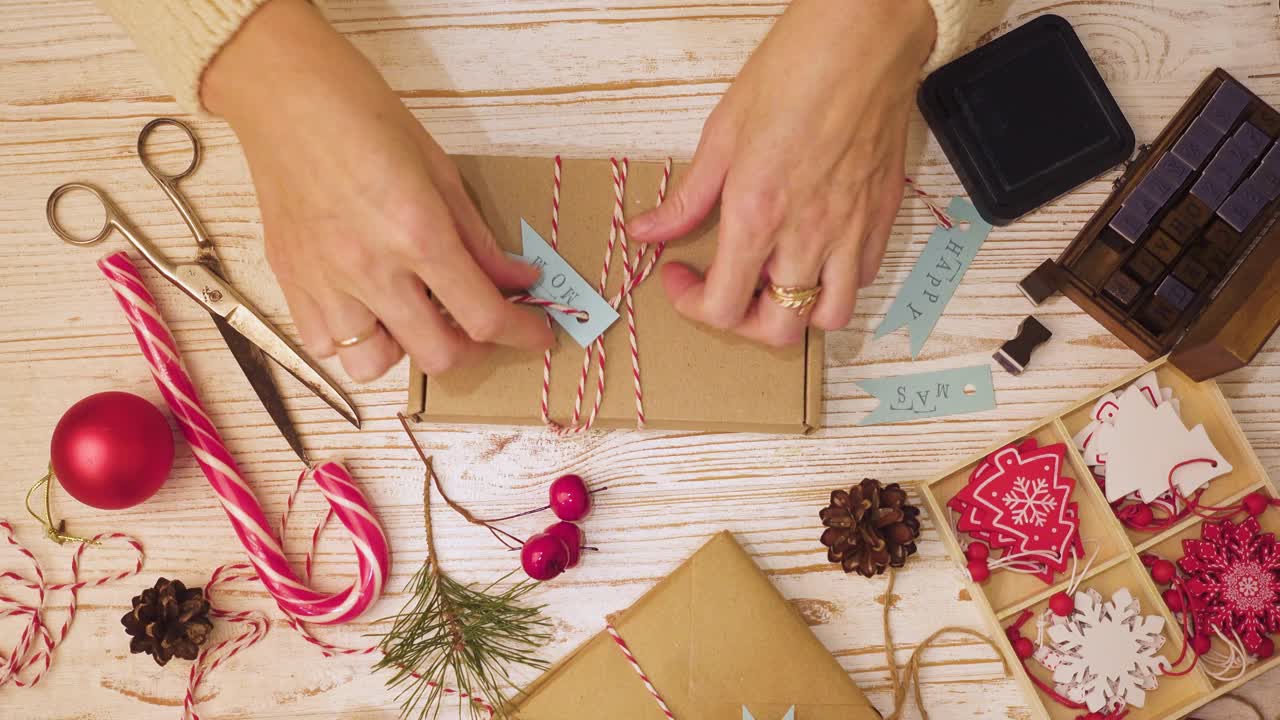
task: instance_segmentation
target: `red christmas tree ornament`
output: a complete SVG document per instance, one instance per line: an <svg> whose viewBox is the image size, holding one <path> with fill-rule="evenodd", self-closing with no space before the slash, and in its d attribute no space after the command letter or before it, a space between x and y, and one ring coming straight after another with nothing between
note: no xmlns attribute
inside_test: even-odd
<svg viewBox="0 0 1280 720"><path fill-rule="evenodd" d="M1177 563L1187 576L1184 585L1190 600L1190 610L1201 633L1217 632L1239 635L1247 651L1257 656L1274 651L1273 642L1266 636L1280 631L1280 548L1273 533L1263 533L1256 517L1249 517L1237 526L1229 521L1203 524L1200 539L1183 540L1184 555Z"/></svg>
<svg viewBox="0 0 1280 720"><path fill-rule="evenodd" d="M131 393L112 391L91 395L76 403L63 414L52 435L50 450L51 465L58 482L73 497L86 505L105 510L123 509L140 504L156 493L168 477L174 455L173 433L164 415L150 402Z"/></svg>

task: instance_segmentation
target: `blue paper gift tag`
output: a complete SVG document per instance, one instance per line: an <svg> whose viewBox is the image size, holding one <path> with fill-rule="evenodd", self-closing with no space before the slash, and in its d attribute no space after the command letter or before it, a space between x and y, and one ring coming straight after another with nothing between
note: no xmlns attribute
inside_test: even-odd
<svg viewBox="0 0 1280 720"><path fill-rule="evenodd" d="M955 226L949 230L940 226L934 231L921 255L874 335L878 338L906 325L909 331L912 359L917 357L964 275L993 227L983 220L969 202L961 198L953 198L946 212L955 221ZM961 221L968 221L968 230L961 230Z"/></svg>
<svg viewBox="0 0 1280 720"><path fill-rule="evenodd" d="M989 410L996 407L991 370L989 364L931 372L857 381L859 386L879 400L879 405L859 421L858 425L889 423Z"/></svg>
<svg viewBox="0 0 1280 720"><path fill-rule="evenodd" d="M582 277L522 218L521 223L522 251L521 257L539 269L541 273L538 281L527 290L532 296L570 306L588 313L589 317L585 321L558 311L548 311L550 316L582 346L587 347L618 319L618 314L598 292Z"/></svg>
<svg viewBox="0 0 1280 720"><path fill-rule="evenodd" d="M795 709L793 705L780 720L795 720ZM743 720L756 720L750 712L745 705L742 708L742 714Z"/></svg>

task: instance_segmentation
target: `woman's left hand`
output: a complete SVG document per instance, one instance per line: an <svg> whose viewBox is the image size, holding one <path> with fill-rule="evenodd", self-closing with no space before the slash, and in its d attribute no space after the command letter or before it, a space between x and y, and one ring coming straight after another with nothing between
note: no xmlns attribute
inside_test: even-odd
<svg viewBox="0 0 1280 720"><path fill-rule="evenodd" d="M720 202L721 210L717 251L705 277L686 265L670 263L663 268L663 285L677 310L689 317L777 347L801 341L809 324L828 330L843 328L851 319L859 289L874 280L903 193L906 132L914 90L935 38L935 20L927 0L862 0L836 3L825 0L794 0L750 59L706 123L693 162L684 179L660 207L629 222L630 235L643 242L671 241L693 230ZM762 279L782 287L823 288L810 312L801 314L756 291Z"/></svg>

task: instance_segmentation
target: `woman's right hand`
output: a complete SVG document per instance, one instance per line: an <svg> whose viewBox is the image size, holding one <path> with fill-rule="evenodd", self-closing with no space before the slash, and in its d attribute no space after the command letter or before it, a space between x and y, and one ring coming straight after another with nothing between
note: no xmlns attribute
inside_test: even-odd
<svg viewBox="0 0 1280 720"><path fill-rule="evenodd" d="M540 312L508 303L498 289L525 289L537 279L537 270L504 254L465 191L456 167L370 64L303 0L272 0L251 17L206 70L201 94L206 107L229 121L244 147L260 203L268 260L279 281L307 351L318 358L338 354L350 377L363 383L380 377L406 353L429 375L472 361L490 342L533 351L550 347L554 338ZM336 340L364 335L376 327L369 339L349 347L337 347Z"/></svg>

